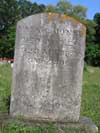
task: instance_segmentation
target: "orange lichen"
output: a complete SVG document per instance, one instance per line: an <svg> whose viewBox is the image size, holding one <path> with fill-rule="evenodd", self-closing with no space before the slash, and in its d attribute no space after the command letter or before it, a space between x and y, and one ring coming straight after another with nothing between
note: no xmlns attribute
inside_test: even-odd
<svg viewBox="0 0 100 133"><path fill-rule="evenodd" d="M51 15L52 13L49 13L48 16L48 21L51 21L52 20L52 16Z"/></svg>
<svg viewBox="0 0 100 133"><path fill-rule="evenodd" d="M56 17L58 17L60 15L56 13L50 13L52 12L48 13L48 20L49 22Z"/></svg>
<svg viewBox="0 0 100 133"><path fill-rule="evenodd" d="M60 15L60 19L63 21L67 20L69 17L69 16L62 14L64 15Z"/></svg>
<svg viewBox="0 0 100 133"><path fill-rule="evenodd" d="M86 27L82 26L82 29L80 31L80 35L82 36L86 35Z"/></svg>
<svg viewBox="0 0 100 133"><path fill-rule="evenodd" d="M68 16L64 14L62 15L63 14L53 13L49 12L51 13L47 13L48 16L48 20L49 22L54 19L58 17L59 17L62 22L63 20L63 22L67 20L71 20L74 24L83 24L84 27L87 27L85 25L78 20L72 17Z"/></svg>
<svg viewBox="0 0 100 133"><path fill-rule="evenodd" d="M77 20L71 17L70 16L71 21L76 24L77 24L81 23Z"/></svg>

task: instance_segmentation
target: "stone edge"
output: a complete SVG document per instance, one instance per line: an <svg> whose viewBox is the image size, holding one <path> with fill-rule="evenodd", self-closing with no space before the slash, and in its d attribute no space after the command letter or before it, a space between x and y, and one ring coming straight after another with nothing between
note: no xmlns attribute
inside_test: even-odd
<svg viewBox="0 0 100 133"><path fill-rule="evenodd" d="M48 19L48 21L50 21L56 18L57 17L59 17L61 20L63 22L68 19L75 23L76 24L82 24L82 25L86 31L86 24L81 22L81 21L75 18L65 14L61 14L57 13L49 12L48 13L44 12L45 13L39 13L31 15L28 16L18 21L19 22L17 23L22 22L26 19L33 16L43 15L47 15Z"/></svg>
<svg viewBox="0 0 100 133"><path fill-rule="evenodd" d="M77 128L75 129L80 128L81 129L82 128L86 129L88 133L97 133L98 132L98 128L93 122L90 118L86 117L80 117L79 121L77 122L71 122L73 123L69 122L64 123L66 122L50 122L46 121L36 120L25 119L21 117L16 118L18 117L13 117L7 114L2 114L4 115L0 114L0 129L2 126L3 125L10 122L15 120L16 121L23 123L27 125L28 123L28 125L33 124L46 124L51 123L55 125L57 128L57 126L63 128Z"/></svg>

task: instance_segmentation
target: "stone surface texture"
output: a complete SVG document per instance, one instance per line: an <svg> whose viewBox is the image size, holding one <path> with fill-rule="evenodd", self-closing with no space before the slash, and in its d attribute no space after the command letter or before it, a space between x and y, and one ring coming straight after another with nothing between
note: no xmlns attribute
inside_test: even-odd
<svg viewBox="0 0 100 133"><path fill-rule="evenodd" d="M72 123L68 122L62 123L63 122L59 123L61 122L55 122L51 123L53 124L52 126L54 127L55 125L55 127L63 130L60 130L64 133L63 129L67 128L66 129L68 130L69 128L69 132L74 133L75 133L74 130L75 128L75 130L77 129L79 130L78 133L97 133L98 131L98 127L94 124L90 118L86 117L81 117L78 122L70 122ZM25 125L28 126L32 126L33 129L34 127L35 126L44 127L45 125L45 128L47 124L47 127L49 123L50 125L50 123L41 121L37 121L26 119L20 117L20 118L13 117L6 114L0 114L0 128L2 128L2 129L6 127L6 125L7 127L9 123L17 122L19 124L24 124L25 127Z"/></svg>
<svg viewBox="0 0 100 133"><path fill-rule="evenodd" d="M86 29L84 25L70 17L62 15L51 13L47 14L39 14L30 16L18 22L17 27L15 51L15 59L13 71L13 81L12 88L10 112L12 116L23 116L28 118L32 118L38 120L58 121L67 122L75 122L79 121L82 90L82 78L84 62L85 38Z"/></svg>
<svg viewBox="0 0 100 133"><path fill-rule="evenodd" d="M98 132L98 128L93 122L90 118L86 117L82 117L81 119L80 117L79 123L83 125L88 129L88 133L97 133Z"/></svg>

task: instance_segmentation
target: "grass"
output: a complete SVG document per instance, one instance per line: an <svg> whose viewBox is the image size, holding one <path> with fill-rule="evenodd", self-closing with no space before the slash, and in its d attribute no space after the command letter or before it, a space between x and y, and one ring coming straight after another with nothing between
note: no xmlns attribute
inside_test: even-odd
<svg viewBox="0 0 100 133"><path fill-rule="evenodd" d="M83 86L82 104L81 109L81 116L87 116L91 118L96 124L99 128L99 131L100 129L100 68L90 67L86 67L88 68L84 71ZM20 125L17 123L10 123L6 128L5 127L3 132L2 131L2 129L0 129L0 133L30 133L32 132L33 133L80 133L80 132L77 128L75 132L75 129L59 129L54 126L50 124L46 127L39 126L35 126L35 128L24 126L26 125ZM9 104L10 91L11 85L11 76L12 71L10 65L6 64L7 65L0 65L0 113L3 113L8 112ZM99 132L97 133L100 133L100 131Z"/></svg>
<svg viewBox="0 0 100 133"><path fill-rule="evenodd" d="M86 71L84 71L83 86L83 93L82 102L81 111L81 115L91 117L89 118L93 118L92 119L99 128L100 130L100 68L88 67Z"/></svg>
<svg viewBox="0 0 100 133"><path fill-rule="evenodd" d="M11 68L9 64L5 64L7 65L0 65L0 113L3 113L8 112L9 104L10 91L11 87L11 83L12 81L11 80L12 76L12 72Z"/></svg>
<svg viewBox="0 0 100 133"><path fill-rule="evenodd" d="M5 128L1 128L0 131L0 133L81 133L82 130L82 133L87 133L87 131L82 129L68 128L67 129L63 127L64 128L62 128L50 123L48 124L37 124L29 126L28 124L28 126L24 124L20 123L14 121L13 123L9 123Z"/></svg>

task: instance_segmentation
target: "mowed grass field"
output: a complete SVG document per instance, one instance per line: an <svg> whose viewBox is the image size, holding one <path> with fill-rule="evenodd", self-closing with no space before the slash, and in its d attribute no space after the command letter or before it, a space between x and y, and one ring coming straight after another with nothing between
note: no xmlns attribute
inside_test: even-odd
<svg viewBox="0 0 100 133"><path fill-rule="evenodd" d="M11 91L11 87L12 77L12 70L10 65L8 64L4 65L0 65L0 113L4 113L8 112L9 104L9 99Z"/></svg>
<svg viewBox="0 0 100 133"><path fill-rule="evenodd" d="M100 68L97 68L88 66L84 72L83 85L82 106L81 104L81 116L86 116L91 118L99 128L99 131L100 129ZM11 65L5 64L7 65L0 65L0 113L4 113L8 112L9 106L9 99L11 90L12 70L10 66ZM9 132L11 133L16 133L16 132L20 133L24 133L25 130L25 133L31 133L31 132L28 131L32 131L32 133L79 133L81 132L79 130L71 129L64 129L63 132L62 131L61 129L58 129L51 124L50 124L45 128L41 126L33 128L26 127L22 125L19 125L15 123L9 125ZM6 133L8 132L8 127L7 127L4 129ZM0 133L3 133L4 131L1 131L1 128L0 131ZM100 133L100 131L99 132Z"/></svg>

